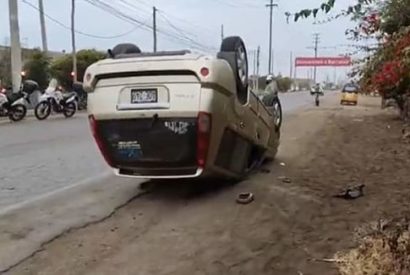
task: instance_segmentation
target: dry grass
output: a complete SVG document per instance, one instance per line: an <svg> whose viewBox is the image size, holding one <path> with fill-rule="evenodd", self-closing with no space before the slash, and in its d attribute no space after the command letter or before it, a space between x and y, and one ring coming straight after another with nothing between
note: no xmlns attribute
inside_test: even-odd
<svg viewBox="0 0 410 275"><path fill-rule="evenodd" d="M410 275L410 225L408 219L399 219L401 220L381 221L368 225L357 230L356 235L359 246L348 251L336 253L337 265L342 275L374 275L378 274L395 275Z"/></svg>

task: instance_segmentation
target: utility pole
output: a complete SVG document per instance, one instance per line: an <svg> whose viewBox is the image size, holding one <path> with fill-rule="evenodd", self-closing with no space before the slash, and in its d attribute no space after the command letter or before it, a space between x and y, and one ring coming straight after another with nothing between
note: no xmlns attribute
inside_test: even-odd
<svg viewBox="0 0 410 275"><path fill-rule="evenodd" d="M314 57L317 58L318 54L318 47L320 40L320 35L319 33L315 33L313 34L314 40L314 47L309 47L309 48L314 50ZM313 79L316 84L317 67L315 66L314 66Z"/></svg>
<svg viewBox="0 0 410 275"><path fill-rule="evenodd" d="M260 46L258 46L257 49L257 62L256 66L257 65L256 73L259 77L260 58Z"/></svg>
<svg viewBox="0 0 410 275"><path fill-rule="evenodd" d="M257 47L256 62L256 91L259 91L259 75L260 59L260 46Z"/></svg>
<svg viewBox="0 0 410 275"><path fill-rule="evenodd" d="M40 19L41 31L42 45L43 53L44 51L47 55L48 49L47 42L46 27L45 22L44 11L43 0L39 0L39 11Z"/></svg>
<svg viewBox="0 0 410 275"><path fill-rule="evenodd" d="M253 72L254 77L252 78L254 78L254 82L253 89L256 90L258 78L257 73L257 62L258 64L257 55L257 50L252 51L254 52L254 74Z"/></svg>
<svg viewBox="0 0 410 275"><path fill-rule="evenodd" d="M317 58L318 54L318 47L320 34L319 33L315 33L314 36L314 44L315 58ZM318 67L314 66L314 70L313 77L314 83L316 83L317 75L317 68Z"/></svg>
<svg viewBox="0 0 410 275"><path fill-rule="evenodd" d="M274 3L273 4L273 0L270 0L270 4L268 4L265 6L270 8L270 17L269 34L269 66L268 73L271 74L272 72L272 51L272 33L273 15L273 7L278 7L278 4Z"/></svg>
<svg viewBox="0 0 410 275"><path fill-rule="evenodd" d="M289 62L290 66L290 72L289 76L291 80L292 79L293 69L293 53L291 50L290 55L290 64Z"/></svg>
<svg viewBox="0 0 410 275"><path fill-rule="evenodd" d="M274 75L274 71L275 59L275 53L273 49L272 48L271 58L272 62L271 67L271 74Z"/></svg>
<svg viewBox="0 0 410 275"><path fill-rule="evenodd" d="M224 26L222 23L221 28L221 43L223 41L224 37Z"/></svg>
<svg viewBox="0 0 410 275"><path fill-rule="evenodd" d="M156 18L156 14L157 10L155 6L153 8L153 51L156 52L157 52L157 29Z"/></svg>
<svg viewBox="0 0 410 275"><path fill-rule="evenodd" d="M10 29L11 45L10 43L11 57L11 64L12 80L13 92L17 92L20 87L21 81L22 61L20 39L19 27L18 16L18 4L17 0L9 0L9 11Z"/></svg>
<svg viewBox="0 0 410 275"><path fill-rule="evenodd" d="M72 47L72 55L73 69L73 73L72 78L73 76L73 82L77 82L77 60L76 51L75 32L75 0L72 0L71 20L71 29Z"/></svg>

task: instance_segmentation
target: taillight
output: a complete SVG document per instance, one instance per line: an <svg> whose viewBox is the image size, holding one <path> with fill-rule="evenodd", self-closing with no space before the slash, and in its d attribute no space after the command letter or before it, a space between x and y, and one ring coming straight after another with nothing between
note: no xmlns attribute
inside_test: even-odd
<svg viewBox="0 0 410 275"><path fill-rule="evenodd" d="M93 115L90 115L89 118L90 127L92 132L92 134L102 155L104 159L107 163L109 166L113 167L113 164L107 150L106 150L98 133L98 126L96 121Z"/></svg>
<svg viewBox="0 0 410 275"><path fill-rule="evenodd" d="M200 70L201 75L204 77L208 76L209 72L209 69L206 67L202 67Z"/></svg>
<svg viewBox="0 0 410 275"><path fill-rule="evenodd" d="M197 164L198 166L203 168L206 164L207 155L209 147L211 130L211 124L212 120L211 118L211 114L203 112L198 113L197 124Z"/></svg>

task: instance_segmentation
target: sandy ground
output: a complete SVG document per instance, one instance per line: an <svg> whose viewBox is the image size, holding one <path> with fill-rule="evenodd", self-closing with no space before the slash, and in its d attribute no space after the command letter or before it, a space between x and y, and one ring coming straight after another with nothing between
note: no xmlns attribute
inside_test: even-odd
<svg viewBox="0 0 410 275"><path fill-rule="evenodd" d="M401 142L401 122L394 119L394 115L379 109L379 98L362 98L359 107L340 107L336 98L317 108L304 111L286 118L278 160L268 166L268 170L260 171L241 183L231 185L217 181L202 183L182 182L145 184L146 193L132 201L104 220L69 232L46 244L30 258L9 270L8 274L174 274L182 275L207 274L338 274L333 264L312 261L312 259L330 258L337 251L347 249L353 245L353 232L356 227L384 216L397 215L410 207L409 161L410 145ZM332 197L340 188L361 183L366 184L365 196L353 201L346 201ZM235 196L241 191L252 191L255 195L255 201L247 205L235 204ZM282 176L288 177L290 181L283 182Z"/></svg>

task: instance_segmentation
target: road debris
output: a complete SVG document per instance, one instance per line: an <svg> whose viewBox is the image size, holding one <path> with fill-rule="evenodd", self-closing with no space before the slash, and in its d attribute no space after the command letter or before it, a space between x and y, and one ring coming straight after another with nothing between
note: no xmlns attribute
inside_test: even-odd
<svg viewBox="0 0 410 275"><path fill-rule="evenodd" d="M278 180L280 180L284 183L290 183L293 181L291 179L285 176L280 176L279 175Z"/></svg>
<svg viewBox="0 0 410 275"><path fill-rule="evenodd" d="M345 261L341 259L327 258L323 258L325 259L311 259L311 261L318 262L333 263L345 263Z"/></svg>
<svg viewBox="0 0 410 275"><path fill-rule="evenodd" d="M286 165L283 161L282 163L281 161L280 166L286 166Z"/></svg>
<svg viewBox="0 0 410 275"><path fill-rule="evenodd" d="M252 193L248 192L244 193L240 193L237 197L236 202L240 204L247 204L251 203L254 199L254 195Z"/></svg>
<svg viewBox="0 0 410 275"><path fill-rule="evenodd" d="M356 199L360 197L364 196L364 194L363 190L365 186L364 184L360 184L360 185L349 187L338 194L334 195L334 197L338 198L342 198L347 200L351 200Z"/></svg>

